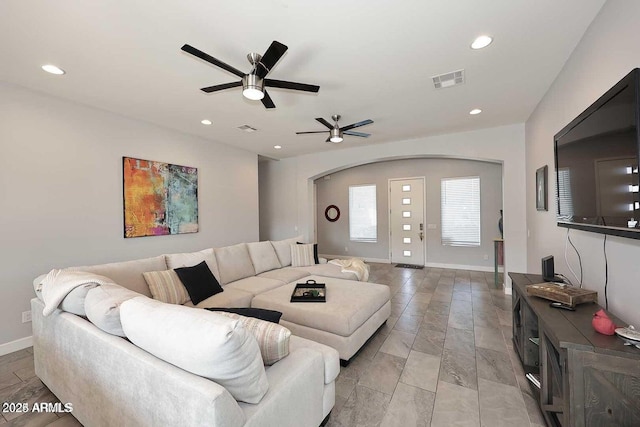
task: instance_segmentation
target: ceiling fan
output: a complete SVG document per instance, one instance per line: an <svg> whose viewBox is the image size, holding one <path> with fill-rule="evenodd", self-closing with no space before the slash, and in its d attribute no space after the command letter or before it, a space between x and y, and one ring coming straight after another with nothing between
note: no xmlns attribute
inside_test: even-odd
<svg viewBox="0 0 640 427"><path fill-rule="evenodd" d="M366 138L370 136L370 134L352 131L352 129L373 123L373 121L369 119L341 127L339 127L338 122L341 117L340 115L332 115L332 119L335 121L333 125L323 118L316 118L316 120L331 130L328 132L330 133L329 137L325 142L339 143L343 141L343 135L357 136ZM309 131L305 132L296 132L296 134L302 134L323 133L327 131Z"/></svg>
<svg viewBox="0 0 640 427"><path fill-rule="evenodd" d="M250 100L261 100L264 106L269 109L275 107L275 105L264 87L271 87L296 90L310 92L319 92L319 86L280 80L268 79L265 78L274 66L287 50L287 46L274 40L263 55L255 53L249 53L247 57L252 66L251 71L247 74L187 44L183 45L181 50L223 69L241 78L241 81L222 84L207 87L200 89L204 92L209 93L223 90L235 87L243 86L243 95Z"/></svg>

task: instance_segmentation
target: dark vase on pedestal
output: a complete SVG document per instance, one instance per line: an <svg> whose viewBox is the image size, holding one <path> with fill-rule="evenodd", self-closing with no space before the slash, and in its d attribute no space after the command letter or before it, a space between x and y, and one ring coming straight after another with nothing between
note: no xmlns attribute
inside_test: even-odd
<svg viewBox="0 0 640 427"><path fill-rule="evenodd" d="M503 210L500 210L500 217L498 221L498 228L500 232L502 240L504 238L503 233Z"/></svg>

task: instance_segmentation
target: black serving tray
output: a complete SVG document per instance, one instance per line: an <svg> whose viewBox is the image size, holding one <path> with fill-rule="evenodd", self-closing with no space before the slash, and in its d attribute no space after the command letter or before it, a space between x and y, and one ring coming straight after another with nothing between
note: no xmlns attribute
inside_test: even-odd
<svg viewBox="0 0 640 427"><path fill-rule="evenodd" d="M326 285L323 283L318 283L314 280L309 280L304 283L297 283L295 288L292 294L290 302L326 302Z"/></svg>

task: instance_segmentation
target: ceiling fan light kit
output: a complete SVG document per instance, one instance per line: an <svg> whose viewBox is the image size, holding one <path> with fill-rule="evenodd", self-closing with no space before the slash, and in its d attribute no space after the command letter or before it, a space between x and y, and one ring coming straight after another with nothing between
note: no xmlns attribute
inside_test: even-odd
<svg viewBox="0 0 640 427"><path fill-rule="evenodd" d="M252 70L246 74L239 70L187 44L183 45L181 50L235 75L241 78L241 81L220 84L203 88L201 90L206 93L210 93L242 86L243 90L243 96L251 100L260 100L267 109L275 108L275 105L264 87L271 87L317 93L319 90L319 86L287 81L268 79L265 78L266 76L289 48L287 46L277 41L273 41L263 56L256 53L249 53L247 57L252 66Z"/></svg>
<svg viewBox="0 0 640 427"><path fill-rule="evenodd" d="M334 128L330 130L330 135L329 142L336 143L341 143L343 140L342 132L338 128Z"/></svg>

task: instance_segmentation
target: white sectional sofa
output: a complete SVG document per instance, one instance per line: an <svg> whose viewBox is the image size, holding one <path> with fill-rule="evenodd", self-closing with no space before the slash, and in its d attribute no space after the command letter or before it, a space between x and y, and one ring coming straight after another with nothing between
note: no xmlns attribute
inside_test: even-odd
<svg viewBox="0 0 640 427"><path fill-rule="evenodd" d="M140 348L124 338L107 333L83 317L82 306L85 297L73 291L49 317L42 314L44 306L41 295L32 300L34 352L36 373L61 401L73 403L73 415L87 426L131 425L138 426L180 425L217 426L317 426L326 421L335 402L335 380L339 372L339 354L335 349L321 343L324 332L304 326L297 328L283 316L281 324L292 329L288 356L265 368L269 389L258 403L251 404L236 401L226 389L212 380L190 373ZM340 267L332 264L320 264L291 267L291 245L299 241L300 237L274 242L258 242L208 249L193 253L171 254L138 260L65 269L98 274L138 294L152 296L142 273L195 265L204 260L224 290L196 304L196 308L217 307L251 307L255 297L302 280L309 276L339 279L342 284L356 284L354 273L342 272ZM389 316L390 310L388 287L370 283L376 290L381 307L369 311L373 315L359 320L348 328L354 336L338 337L349 342L349 351L354 353ZM38 295L43 275L33 281ZM301 336L308 328L312 341ZM189 300L184 306L194 306ZM358 282L361 287L370 284ZM293 319L302 317L297 313Z"/></svg>

